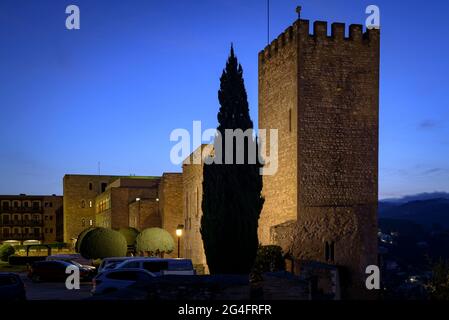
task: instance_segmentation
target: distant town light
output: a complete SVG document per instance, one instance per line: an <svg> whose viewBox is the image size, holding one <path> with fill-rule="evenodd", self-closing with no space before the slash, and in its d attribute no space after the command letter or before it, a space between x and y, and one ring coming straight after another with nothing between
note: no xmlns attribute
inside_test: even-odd
<svg viewBox="0 0 449 320"><path fill-rule="evenodd" d="M159 202L159 198L156 198L156 202Z"/></svg>
<svg viewBox="0 0 449 320"><path fill-rule="evenodd" d="M140 198L136 198L136 202L142 200Z"/></svg>

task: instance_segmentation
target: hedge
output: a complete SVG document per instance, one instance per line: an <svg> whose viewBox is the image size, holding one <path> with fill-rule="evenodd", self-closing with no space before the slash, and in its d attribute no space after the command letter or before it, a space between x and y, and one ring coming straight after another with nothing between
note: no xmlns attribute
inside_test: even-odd
<svg viewBox="0 0 449 320"><path fill-rule="evenodd" d="M0 260L3 261L8 261L8 258L15 253L15 251L14 247L9 244L4 244L0 246Z"/></svg>
<svg viewBox="0 0 449 320"><path fill-rule="evenodd" d="M119 257L126 256L127 250L127 243L125 238L122 234L117 231L111 229L103 228L97 228L92 230L85 235L80 245L80 253L84 258L91 259L101 259L109 257Z"/></svg>
<svg viewBox="0 0 449 320"><path fill-rule="evenodd" d="M21 256L13 255L9 257L8 261L10 265L22 265L31 264L37 261L42 261L46 259L46 256Z"/></svg>
<svg viewBox="0 0 449 320"><path fill-rule="evenodd" d="M137 236L136 241L136 252L146 252L150 255L162 255L165 253L171 253L174 249L175 244L173 238L170 233L163 229L159 228L149 228L144 230Z"/></svg>

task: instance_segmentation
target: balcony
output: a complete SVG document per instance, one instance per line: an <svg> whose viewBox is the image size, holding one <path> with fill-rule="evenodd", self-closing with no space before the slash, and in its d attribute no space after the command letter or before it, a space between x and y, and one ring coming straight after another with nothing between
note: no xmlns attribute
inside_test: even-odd
<svg viewBox="0 0 449 320"><path fill-rule="evenodd" d="M41 207L14 207L8 206L10 207L1 207L0 210L1 213L43 213L43 208Z"/></svg>
<svg viewBox="0 0 449 320"><path fill-rule="evenodd" d="M4 241L11 240L23 241L28 240L44 240L43 233L30 233L24 234L26 233L21 234L13 233L7 234L3 233L1 234L0 235L0 240Z"/></svg>
<svg viewBox="0 0 449 320"><path fill-rule="evenodd" d="M22 226L37 227L42 227L43 225L43 220L41 219L37 220L10 220L6 221L6 220L1 221L0 219L0 227L18 227Z"/></svg>

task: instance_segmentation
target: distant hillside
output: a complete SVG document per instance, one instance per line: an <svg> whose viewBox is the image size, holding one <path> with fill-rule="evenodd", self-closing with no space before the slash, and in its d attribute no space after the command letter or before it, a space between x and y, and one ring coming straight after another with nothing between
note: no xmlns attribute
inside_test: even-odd
<svg viewBox="0 0 449 320"><path fill-rule="evenodd" d="M409 195L399 198L389 198L380 200L382 203L397 204L405 203L413 201L424 200L438 199L441 198L445 199L449 199L449 193L447 192L433 192L429 193L422 193L413 195Z"/></svg>
<svg viewBox="0 0 449 320"><path fill-rule="evenodd" d="M444 228L449 229L449 199L445 198L435 198L433 199L409 201L404 203L391 202L387 201L388 202L380 201L379 204L379 218L385 218L407 220L423 225L427 227L431 227L434 225L439 225Z"/></svg>

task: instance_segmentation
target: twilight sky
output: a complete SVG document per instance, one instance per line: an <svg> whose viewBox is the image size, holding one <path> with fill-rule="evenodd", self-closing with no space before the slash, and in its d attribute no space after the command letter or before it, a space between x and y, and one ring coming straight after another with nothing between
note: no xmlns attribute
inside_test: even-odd
<svg viewBox="0 0 449 320"><path fill-rule="evenodd" d="M65 173L96 174L101 161L101 174L160 175L164 172L180 171L181 167L170 164L169 153L174 143L169 141L170 132L177 127L192 130L192 120L202 120L203 129L216 127L217 123L219 77L225 64L231 41L243 68L253 122L257 123L257 69L258 53L267 43L266 0L166 0L162 1L146 0L114 1L110 0L27 0L0 0L0 194L62 194L62 178ZM296 19L295 7L300 3L303 7L302 19L364 24L366 5L377 4L381 11L380 174L380 198L435 191L449 191L449 2L441 0L418 1L294 0L271 0L271 40ZM65 8L70 4L79 5L81 13L81 30L70 31L65 28Z"/></svg>

